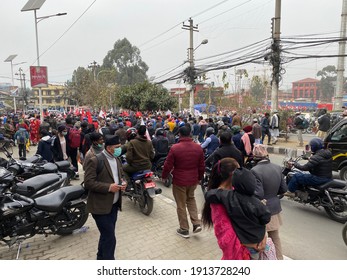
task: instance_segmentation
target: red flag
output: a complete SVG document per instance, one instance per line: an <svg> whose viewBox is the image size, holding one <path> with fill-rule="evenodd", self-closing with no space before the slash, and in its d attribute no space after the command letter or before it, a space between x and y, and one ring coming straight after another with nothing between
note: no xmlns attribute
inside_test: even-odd
<svg viewBox="0 0 347 280"><path fill-rule="evenodd" d="M88 123L90 124L94 121L92 121L92 117L90 112L89 110L86 114L88 119Z"/></svg>

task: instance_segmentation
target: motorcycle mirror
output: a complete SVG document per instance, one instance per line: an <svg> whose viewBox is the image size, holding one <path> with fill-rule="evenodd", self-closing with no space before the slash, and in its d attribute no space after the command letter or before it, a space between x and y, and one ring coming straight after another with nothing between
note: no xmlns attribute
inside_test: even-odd
<svg viewBox="0 0 347 280"><path fill-rule="evenodd" d="M305 152L309 152L310 151L310 147L307 143L307 145L305 145Z"/></svg>

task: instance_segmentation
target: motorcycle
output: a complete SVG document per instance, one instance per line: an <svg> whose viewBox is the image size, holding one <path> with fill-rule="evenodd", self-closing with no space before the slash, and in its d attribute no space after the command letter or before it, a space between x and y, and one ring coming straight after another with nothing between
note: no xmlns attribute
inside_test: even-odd
<svg viewBox="0 0 347 280"><path fill-rule="evenodd" d="M60 161L53 163L45 161L40 155L35 155L28 159L23 161L14 159L12 155L14 153L9 150L7 142L3 142L0 149L1 149L8 159L5 165L3 164L1 165L13 173L13 175L21 179L21 180L25 180L41 174L45 174L62 172L67 174L66 185L69 185L71 180L75 178L76 174L74 170L69 161Z"/></svg>
<svg viewBox="0 0 347 280"><path fill-rule="evenodd" d="M166 156L162 157L160 157L157 161L152 164L152 170L154 174L154 176L158 177L160 180L162 177L162 172L164 167L165 159L166 161ZM173 179L171 172L168 177L163 183L165 187L170 187L172 183L172 179Z"/></svg>
<svg viewBox="0 0 347 280"><path fill-rule="evenodd" d="M201 178L200 186L201 185L202 192L204 196L204 198L208 188L208 184L211 174L212 170L212 166L207 166L206 165L205 170L202 180Z"/></svg>
<svg viewBox="0 0 347 280"><path fill-rule="evenodd" d="M345 244L347 247L347 222L346 222L342 230L342 236Z"/></svg>
<svg viewBox="0 0 347 280"><path fill-rule="evenodd" d="M123 192L123 195L134 201L134 202L139 204L140 209L142 213L148 216L152 212L154 204L154 199L156 195L162 192L161 188L156 187L156 183L153 180L153 172L150 170L144 170L142 171L136 172L132 174L130 179L133 187L133 190Z"/></svg>
<svg viewBox="0 0 347 280"><path fill-rule="evenodd" d="M296 196L293 198L289 198L299 203L304 204L309 204L313 206L318 209L323 208L331 219L338 222L343 223L347 222L347 186L345 181L341 180L334 179L326 183L318 186L301 186L301 189L296 191ZM301 173L305 172L298 169L292 166L292 162L298 162L302 160L307 160L309 155L307 152L303 154L294 159L290 156L288 156L284 159L282 172L285 177L287 185L295 173Z"/></svg>
<svg viewBox="0 0 347 280"><path fill-rule="evenodd" d="M156 195L162 193L162 188L156 187L156 183L153 180L153 172L150 170L144 170L133 173L130 178L131 183L129 184L133 186L132 190L127 191L127 190L123 192L123 196L125 196L134 201L134 202L139 204L140 209L142 213L148 216L152 212L154 204L154 199ZM120 156L120 160L123 165L126 164L126 159L125 155Z"/></svg>
<svg viewBox="0 0 347 280"><path fill-rule="evenodd" d="M62 236L71 234L82 227L88 219L88 215L85 200L86 197L84 188L80 185L68 186L57 190L53 192L34 199L16 193L8 192L0 187L0 240L10 247L17 243L19 244L17 258L20 251L20 246L23 241L38 234L49 235L57 234Z"/></svg>

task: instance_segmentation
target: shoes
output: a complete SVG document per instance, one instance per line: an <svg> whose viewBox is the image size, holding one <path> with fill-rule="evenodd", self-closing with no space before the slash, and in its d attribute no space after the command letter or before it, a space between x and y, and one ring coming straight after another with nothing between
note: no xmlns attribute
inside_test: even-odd
<svg viewBox="0 0 347 280"><path fill-rule="evenodd" d="M79 173L77 172L75 172L75 178L78 179L79 179Z"/></svg>
<svg viewBox="0 0 347 280"><path fill-rule="evenodd" d="M288 191L284 193L284 197L285 196L292 198L295 198L296 196L295 192L290 192Z"/></svg>
<svg viewBox="0 0 347 280"><path fill-rule="evenodd" d="M185 230L180 228L178 229L177 229L176 233L180 236L184 238L188 238L190 237L189 234L189 230Z"/></svg>
<svg viewBox="0 0 347 280"><path fill-rule="evenodd" d="M269 143L266 145L270 146L273 144Z"/></svg>
<svg viewBox="0 0 347 280"><path fill-rule="evenodd" d="M276 140L273 142L272 143L274 146L278 141L279 140Z"/></svg>
<svg viewBox="0 0 347 280"><path fill-rule="evenodd" d="M202 228L200 225L193 225L193 233L197 233L201 232Z"/></svg>

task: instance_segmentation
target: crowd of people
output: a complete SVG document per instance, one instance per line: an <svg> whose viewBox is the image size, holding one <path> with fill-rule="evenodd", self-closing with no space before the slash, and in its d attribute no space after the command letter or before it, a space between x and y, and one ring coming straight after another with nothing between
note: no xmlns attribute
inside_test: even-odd
<svg viewBox="0 0 347 280"><path fill-rule="evenodd" d="M69 160L75 170L76 178L79 178L79 163L83 166L85 187L88 191L88 208L100 232L97 259L114 259L116 244L115 230L118 212L121 208L122 191L132 191L133 187L129 178L133 172L151 168L159 158L166 157L161 180L166 180L170 173L173 177L172 190L176 205L179 226L176 233L183 238L190 238L190 222L193 234L199 233L203 226L213 226L219 245L223 252L223 259L261 259L272 243L275 252L274 259L283 259L279 230L282 223L281 214L282 209L278 195L289 193L279 166L270 162L264 141L267 135L267 145L277 144L279 134L280 118L278 111L258 115L254 110L248 123L235 111L216 117L207 117L175 114L130 112L103 116L93 115L84 116L71 114L65 117L52 114L45 117L42 124L38 115L20 116L10 115L1 117L0 132L6 137L13 139L19 148L19 157L25 159L27 149L37 145L37 153L50 162ZM206 165L212 167L202 218L199 218L195 197L195 191L204 174ZM325 128L323 117L318 119L319 129L323 135ZM127 164L123 165L119 159L120 155L125 155ZM291 193L295 191L294 180L289 189ZM247 164L252 161L257 163L254 167ZM102 163L101 169L98 162Z"/></svg>

